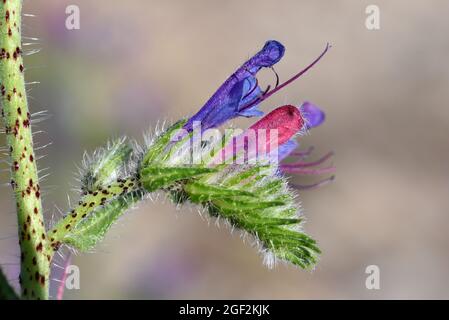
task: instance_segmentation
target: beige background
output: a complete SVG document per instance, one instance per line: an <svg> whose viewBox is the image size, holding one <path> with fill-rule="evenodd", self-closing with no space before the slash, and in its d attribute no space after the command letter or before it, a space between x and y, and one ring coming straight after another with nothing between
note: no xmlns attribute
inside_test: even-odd
<svg viewBox="0 0 449 320"><path fill-rule="evenodd" d="M45 132L36 136L38 145L53 141L53 145L40 153L48 156L39 162L40 168L49 167L52 174L44 183L47 215L69 208L65 197L74 183L73 175L85 149L91 151L110 137L125 134L137 137L160 119L173 120L194 113L237 66L260 48L266 39L277 39L287 46L286 56L275 69L285 79L314 59L328 41L334 45L329 55L304 77L262 105L265 112L284 103L298 103L307 99L321 106L327 112L327 123L303 139L303 146L316 145L318 153L336 150L337 181L328 187L300 194L308 221L304 228L318 240L324 252L316 271L309 273L281 264L274 270L265 269L256 251L234 234L203 221L193 207L178 211L168 202L147 202L121 220L94 254L82 254L73 259L81 271L81 289L67 292L66 298L341 298L449 298L449 254L448 250L449 196L449 89L448 1L442 1L243 1L109 1L25 0L25 11L37 16L25 18L24 35L39 38L41 52L26 58L26 78L42 84L30 86L32 111L47 109L53 116L39 126ZM1 188L0 229L0 243L0 261L13 279L17 276L17 252L14 209L10 188ZM64 28L65 6L76 3L81 9L81 30L68 31ZM372 3L379 5L381 12L381 30L369 32L365 27L365 7ZM365 288L365 267L371 264L379 265L381 272L381 290L370 291ZM8 172L2 172L1 182L8 182ZM272 81L271 74L265 73L261 78ZM237 125L247 125L252 121L237 121ZM295 176L292 181L305 181Z"/></svg>

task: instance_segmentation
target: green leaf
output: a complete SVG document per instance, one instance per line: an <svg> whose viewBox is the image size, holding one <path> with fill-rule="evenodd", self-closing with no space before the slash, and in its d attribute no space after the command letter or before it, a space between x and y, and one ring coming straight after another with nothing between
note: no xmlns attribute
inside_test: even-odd
<svg viewBox="0 0 449 320"><path fill-rule="evenodd" d="M15 300L19 299L19 298L12 287L10 285L3 272L1 268L0 269L0 300Z"/></svg>

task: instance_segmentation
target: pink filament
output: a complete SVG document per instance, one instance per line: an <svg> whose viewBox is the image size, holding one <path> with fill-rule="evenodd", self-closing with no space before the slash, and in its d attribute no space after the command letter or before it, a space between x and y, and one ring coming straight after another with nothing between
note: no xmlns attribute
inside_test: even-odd
<svg viewBox="0 0 449 320"><path fill-rule="evenodd" d="M300 168L316 166L321 164L330 158L334 155L334 152L331 151L319 159L315 161L309 162L299 162L284 164L282 164L282 167L287 168Z"/></svg>
<svg viewBox="0 0 449 320"><path fill-rule="evenodd" d="M272 95L291 83L297 79L305 73L311 68L326 54L330 47L329 43L328 45L327 43L326 47L322 53L310 64L305 68L295 75L286 81L276 87L270 91L268 91L264 93L258 98L257 98L253 101L242 107L241 110L242 111L255 105L263 101Z"/></svg>
<svg viewBox="0 0 449 320"><path fill-rule="evenodd" d="M285 165L281 165L280 168L283 172L290 173L300 174L305 175L319 175L327 173L331 173L335 172L336 167L330 167L314 169L306 168L286 168Z"/></svg>

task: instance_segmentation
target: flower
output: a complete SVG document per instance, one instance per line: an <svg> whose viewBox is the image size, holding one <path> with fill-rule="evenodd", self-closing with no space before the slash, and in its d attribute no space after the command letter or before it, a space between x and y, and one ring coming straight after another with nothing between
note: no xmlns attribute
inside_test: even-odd
<svg viewBox="0 0 449 320"><path fill-rule="evenodd" d="M325 120L325 114L320 108L313 104L309 102L304 102L299 108L305 123L306 129L309 129L320 126ZM291 155L296 155L292 152L299 147L299 143L292 139L279 146L278 151L278 158L280 162ZM309 155L312 150L308 152L297 153L295 154L303 157Z"/></svg>
<svg viewBox="0 0 449 320"><path fill-rule="evenodd" d="M201 121L203 130L213 127L216 127L233 118L240 116L250 117L255 116L259 116L263 114L258 108L258 104L254 104L250 107L244 108L245 106L254 102L263 94L258 84L256 76L258 71L267 67L271 67L279 61L283 57L285 50L284 46L280 42L273 40L266 42L263 48L233 73L218 89L200 110L193 116L189 120L184 127L188 132L192 130L193 121Z"/></svg>
<svg viewBox="0 0 449 320"><path fill-rule="evenodd" d="M291 163L283 163L282 161L290 157L297 157L304 159L310 155L312 150L305 152L294 152L300 145L295 139L296 134L318 127L325 121L325 113L317 106L307 100L298 107L287 105L277 108L255 123L244 132L236 137L211 159L214 164L226 162L231 158L236 162L258 161L268 155L270 161L277 160L280 172L307 175L316 175L334 172L335 167L315 168L333 156L332 151L316 161L299 161ZM285 52L284 46L277 41L271 40L266 42L263 48L247 61L228 78L200 110L186 122L182 129L188 132L193 130L195 123L201 125L201 131L217 127L229 120L239 116L251 117L264 115L258 108L259 104L297 79L306 72L320 60L328 50L330 46L326 45L325 49L311 64L280 85L278 74L275 87L270 90L270 85L264 92L260 89L256 76L258 71L268 67L272 68L283 56ZM294 185L300 189L306 189L332 181L333 176L313 185ZM266 141L261 141L262 137Z"/></svg>
<svg viewBox="0 0 449 320"><path fill-rule="evenodd" d="M278 146L288 142L290 138L300 131L304 126L304 120L299 109L291 105L285 105L273 110L251 126L241 134L232 138L231 142L226 145L218 154L213 163L222 163L232 158L238 163L242 163L246 161L256 162L257 161L262 162L277 152ZM277 161L277 157L273 160Z"/></svg>
<svg viewBox="0 0 449 320"><path fill-rule="evenodd" d="M190 132L193 128L193 122L200 121L203 130L219 126L229 120L239 116L250 117L264 115L257 107L261 102L288 85L297 79L317 63L326 53L330 47L328 43L325 49L311 64L283 83L279 85L279 78L276 72L276 85L272 90L269 85L265 91L260 90L256 76L258 71L265 67L273 68L273 65L280 61L284 54L285 48L279 41L271 40L266 42L264 46L260 51L247 61L222 84L219 88L200 110L188 120L184 127L184 129Z"/></svg>
<svg viewBox="0 0 449 320"><path fill-rule="evenodd" d="M332 173L336 170L333 166L322 168L316 168L325 162L335 154L331 151L326 154L317 160L313 161L299 161L291 163L284 163L280 162L290 157L298 157L304 159L308 157L312 152L313 148L309 148L309 150L301 152L293 152L299 147L299 143L292 139L291 139L279 146L278 151L279 167L282 172L287 173L292 173L304 175L318 175ZM309 102L304 102L299 108L301 114L304 121L305 130L317 127L323 123L325 119L325 113L315 105ZM335 176L334 175L309 185L291 185L298 189L312 189L326 184L334 180Z"/></svg>
<svg viewBox="0 0 449 320"><path fill-rule="evenodd" d="M294 137L306 131L310 128L318 126L324 121L325 116L323 111L313 104L307 102L298 107L288 105L282 106L269 113L251 126L241 134L233 138L231 142L225 147L221 151L213 161L215 164L227 162L232 158L236 163L255 162L257 161L262 162L268 160L277 162L280 171L284 173L290 173L304 175L318 175L332 173L336 170L334 166L321 168L316 168L325 162L334 155L332 151L315 161L299 161L291 163L283 163L283 161L289 157L299 157L303 159L311 155L312 149L305 152L293 152L300 146ZM334 175L311 185L293 185L298 189L308 189L323 185L333 180Z"/></svg>

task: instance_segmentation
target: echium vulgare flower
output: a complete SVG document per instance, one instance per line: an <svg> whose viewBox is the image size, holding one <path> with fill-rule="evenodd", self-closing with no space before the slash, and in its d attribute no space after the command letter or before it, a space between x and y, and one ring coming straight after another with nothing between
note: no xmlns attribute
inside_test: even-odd
<svg viewBox="0 0 449 320"><path fill-rule="evenodd" d="M290 185L285 174L315 175L334 172L334 167L314 168L325 162L333 153L328 154L316 161L305 161L311 150L295 151L299 146L295 138L324 122L324 112L308 101L298 106L284 105L271 111L245 130L227 128L223 135L217 128L238 116L251 117L264 115L258 108L261 102L288 85L312 67L328 51L328 45L321 55L306 68L285 82L279 83L279 76L273 89L260 90L256 76L260 68L270 68L281 59L285 51L284 46L276 41L268 41L260 51L238 68L196 114L180 121L148 138L143 146L123 139L110 143L106 148L96 151L93 156L86 156L81 179L81 198L77 205L50 230L50 245L56 251L63 243L81 251L90 250L102 239L106 232L119 216L133 205L156 191L165 192L172 201L179 206L188 202L199 205L209 216L241 230L244 237L249 236L260 249L268 266L273 266L277 260L287 261L306 269L313 269L320 251L316 242L302 231L301 224L302 220L294 189L308 189L317 187L333 179L328 178L311 185ZM288 157L298 157L298 161L282 163Z"/></svg>

